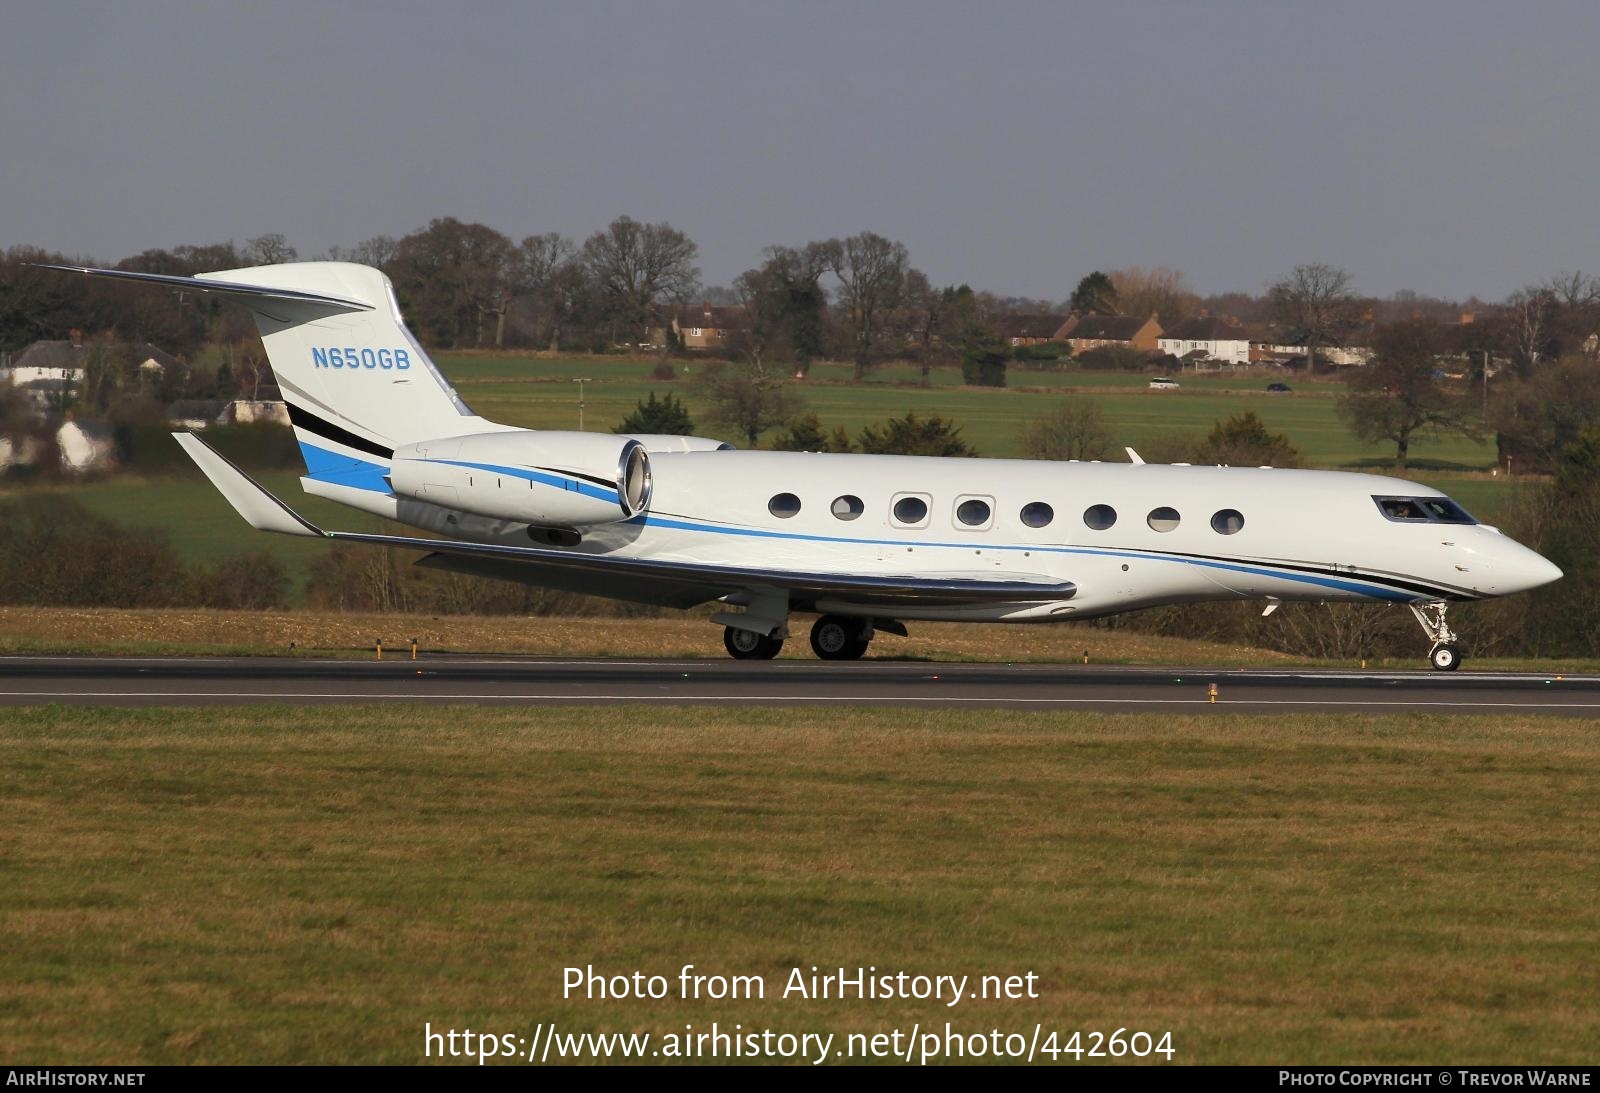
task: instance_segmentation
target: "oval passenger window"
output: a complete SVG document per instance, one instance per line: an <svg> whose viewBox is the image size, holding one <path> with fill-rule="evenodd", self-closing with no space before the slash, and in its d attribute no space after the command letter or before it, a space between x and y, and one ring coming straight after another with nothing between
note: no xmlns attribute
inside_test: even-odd
<svg viewBox="0 0 1600 1093"><path fill-rule="evenodd" d="M893 505L893 514L896 520L904 524L917 524L922 522L927 518L928 507L925 501L918 497L903 497Z"/></svg>
<svg viewBox="0 0 1600 1093"><path fill-rule="evenodd" d="M989 522L991 514L991 507L987 502L977 499L969 499L964 501L957 507L956 516L959 522L964 525L974 527L981 526Z"/></svg>
<svg viewBox="0 0 1600 1093"><path fill-rule="evenodd" d="M1115 509L1108 505L1098 504L1087 509L1083 517L1085 525L1093 530L1106 530L1110 528L1116 523L1117 515Z"/></svg>
<svg viewBox="0 0 1600 1093"><path fill-rule="evenodd" d="M1149 513L1147 520L1148 525L1157 532L1169 532L1177 528L1180 522L1180 515L1175 509L1168 507L1158 507Z"/></svg>
<svg viewBox="0 0 1600 1093"><path fill-rule="evenodd" d="M1041 528L1049 525L1053 519L1053 509L1049 504L1042 502L1033 502L1024 506L1020 513L1020 520L1026 526L1032 528Z"/></svg>
<svg viewBox="0 0 1600 1093"><path fill-rule="evenodd" d="M852 495L844 495L837 498L832 502L831 511L836 518L847 521L856 519L864 513L864 504L860 498Z"/></svg>
<svg viewBox="0 0 1600 1093"><path fill-rule="evenodd" d="M776 517L785 519L795 516L801 509L801 503L798 497L791 493L779 493L770 499L768 507L770 513Z"/></svg>
<svg viewBox="0 0 1600 1093"><path fill-rule="evenodd" d="M1224 509L1215 513L1211 520L1211 525L1216 532L1225 535L1232 535L1241 530L1244 525L1244 517L1236 510Z"/></svg>

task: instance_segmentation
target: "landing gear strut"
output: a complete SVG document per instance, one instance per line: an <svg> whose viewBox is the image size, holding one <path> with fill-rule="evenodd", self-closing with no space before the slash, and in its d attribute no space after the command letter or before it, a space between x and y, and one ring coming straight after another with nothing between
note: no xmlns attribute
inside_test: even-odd
<svg viewBox="0 0 1600 1093"><path fill-rule="evenodd" d="M783 647L784 642L782 638L765 635L755 631L726 626L724 630L724 644L728 654L737 659L758 659L763 660L775 658Z"/></svg>
<svg viewBox="0 0 1600 1093"><path fill-rule="evenodd" d="M1446 623L1447 604L1441 601L1429 603L1408 605L1432 643L1429 658L1433 668L1439 671L1454 671L1463 659L1457 636Z"/></svg>
<svg viewBox="0 0 1600 1093"><path fill-rule="evenodd" d="M823 615L814 623L810 636L810 642L813 650L821 660L857 660L866 652L874 633L872 620L836 615Z"/></svg>

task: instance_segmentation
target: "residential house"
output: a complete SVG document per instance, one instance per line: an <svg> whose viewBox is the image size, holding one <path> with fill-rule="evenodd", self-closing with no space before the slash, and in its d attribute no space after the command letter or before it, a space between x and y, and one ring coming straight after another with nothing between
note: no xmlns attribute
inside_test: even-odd
<svg viewBox="0 0 1600 1093"><path fill-rule="evenodd" d="M1250 361L1250 338L1246 329L1236 322L1218 317L1201 315L1181 321L1162 333L1158 341L1158 348L1163 352L1182 359L1212 362L1234 365L1247 365Z"/></svg>
<svg viewBox="0 0 1600 1093"><path fill-rule="evenodd" d="M1136 316L1109 316L1092 314L1071 317L1056 337L1067 342L1075 355L1091 349L1110 347L1124 347L1148 352L1157 350L1163 330L1155 316L1140 318Z"/></svg>
<svg viewBox="0 0 1600 1093"><path fill-rule="evenodd" d="M1057 335L1066 323L1062 316L1031 314L1010 314L1000 317L999 322L1002 335L1012 347L1037 345L1057 340Z"/></svg>
<svg viewBox="0 0 1600 1093"><path fill-rule="evenodd" d="M705 302L682 307L671 318L669 327L683 350L705 352L720 350L733 331L744 325L744 314L741 308L714 305ZM653 344L665 344L665 329L657 327L650 332Z"/></svg>
<svg viewBox="0 0 1600 1093"><path fill-rule="evenodd" d="M1304 368L1309 350L1304 330L1279 333L1259 329L1251 333L1249 357L1252 363L1274 364L1292 368ZM1320 364L1341 367L1360 367L1370 363L1374 351L1370 347L1370 336L1347 337L1343 343L1321 343L1315 350Z"/></svg>
<svg viewBox="0 0 1600 1093"><path fill-rule="evenodd" d="M33 343L14 357L9 368L0 371L0 381L7 381L30 398L39 411L65 405L81 383L87 352L80 340L42 340Z"/></svg>

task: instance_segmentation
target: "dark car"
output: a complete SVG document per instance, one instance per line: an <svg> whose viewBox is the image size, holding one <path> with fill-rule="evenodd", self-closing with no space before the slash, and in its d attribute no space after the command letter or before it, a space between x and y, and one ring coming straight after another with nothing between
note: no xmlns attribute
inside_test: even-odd
<svg viewBox="0 0 1600 1093"><path fill-rule="evenodd" d="M1281 382L1275 382L1267 385L1265 390L1269 393L1290 393L1292 389L1289 385Z"/></svg>

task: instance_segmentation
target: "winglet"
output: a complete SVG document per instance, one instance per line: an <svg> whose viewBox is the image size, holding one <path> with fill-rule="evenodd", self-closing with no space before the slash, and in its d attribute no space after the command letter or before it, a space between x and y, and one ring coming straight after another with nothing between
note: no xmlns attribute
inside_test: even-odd
<svg viewBox="0 0 1600 1093"><path fill-rule="evenodd" d="M1129 457L1132 464L1139 465L1144 465L1145 461L1130 445L1124 448Z"/></svg>
<svg viewBox="0 0 1600 1093"><path fill-rule="evenodd" d="M256 529L300 536L327 537L325 532L299 515L193 433L173 433L174 437L212 483L244 519Z"/></svg>

